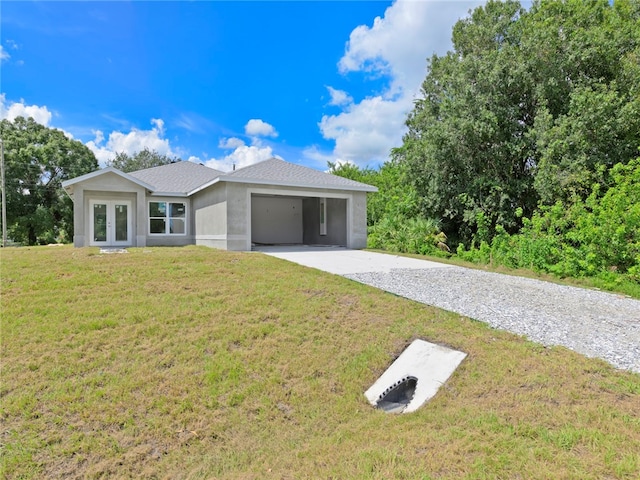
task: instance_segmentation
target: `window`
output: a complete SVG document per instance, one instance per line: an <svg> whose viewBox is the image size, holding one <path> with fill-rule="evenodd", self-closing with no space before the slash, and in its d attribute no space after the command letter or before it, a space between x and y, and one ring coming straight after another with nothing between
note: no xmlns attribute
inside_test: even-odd
<svg viewBox="0 0 640 480"><path fill-rule="evenodd" d="M177 202L149 202L149 230L150 234L158 234L162 235L171 234L177 234L184 235L186 232L186 204Z"/></svg>

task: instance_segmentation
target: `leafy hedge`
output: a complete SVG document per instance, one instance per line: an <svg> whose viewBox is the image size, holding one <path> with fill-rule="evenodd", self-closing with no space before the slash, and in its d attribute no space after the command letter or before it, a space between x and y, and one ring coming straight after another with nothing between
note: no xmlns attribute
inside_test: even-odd
<svg viewBox="0 0 640 480"><path fill-rule="evenodd" d="M617 164L609 170L611 185L603 194L599 185L594 185L591 193L584 201L579 199L568 205L558 202L553 205L540 207L530 219L523 218L523 227L518 234L508 235L500 225L490 242L481 237L481 227L475 243L469 250L460 244L456 252L462 259L483 263L493 263L515 268L524 268L551 273L563 277L596 277L608 282L620 283L629 281L640 286L640 158L625 164ZM482 217L477 223L482 226Z"/></svg>
<svg viewBox="0 0 640 480"><path fill-rule="evenodd" d="M447 238L441 230L437 221L418 217L414 218L408 218L403 216L385 215L379 222L369 228L368 244L370 248L382 249L395 252L437 255L449 252L449 248L446 244Z"/></svg>

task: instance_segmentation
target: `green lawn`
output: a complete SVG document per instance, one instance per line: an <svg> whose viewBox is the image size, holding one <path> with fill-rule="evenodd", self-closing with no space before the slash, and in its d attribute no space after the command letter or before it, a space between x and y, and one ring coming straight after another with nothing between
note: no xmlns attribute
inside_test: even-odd
<svg viewBox="0 0 640 480"><path fill-rule="evenodd" d="M1 250L2 306L0 412L0 476L7 478L337 478L460 478L587 479L640 478L640 375L615 370L603 361L587 358L563 348L547 348L458 315L421 305L345 279L255 253L232 253L197 247L132 249L126 254L100 255L97 249L38 247ZM415 414L391 415L373 409L362 394L415 337L467 352L468 356L435 397Z"/></svg>

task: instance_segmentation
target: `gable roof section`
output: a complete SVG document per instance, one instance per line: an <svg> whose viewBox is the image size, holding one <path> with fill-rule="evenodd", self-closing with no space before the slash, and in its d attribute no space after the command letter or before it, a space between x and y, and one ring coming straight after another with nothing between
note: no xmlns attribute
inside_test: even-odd
<svg viewBox="0 0 640 480"><path fill-rule="evenodd" d="M73 188L72 188L75 184L92 179L105 174L111 173L115 174L144 188L149 190L153 190L153 186L140 179L136 178L113 167L106 167L106 168L94 171L84 175L67 180L62 182L62 186L68 194L72 194Z"/></svg>
<svg viewBox="0 0 640 480"><path fill-rule="evenodd" d="M218 180L222 181L296 187L308 187L328 189L373 192L378 191L376 187L352 180L299 165L293 164L276 158L272 158L262 162L254 164L221 176Z"/></svg>
<svg viewBox="0 0 640 480"><path fill-rule="evenodd" d="M189 161L181 161L174 163L131 172L129 175L154 187L152 190L155 195L169 194L170 195L182 194L186 196L199 187L206 184L210 184L213 180L225 174L223 172Z"/></svg>

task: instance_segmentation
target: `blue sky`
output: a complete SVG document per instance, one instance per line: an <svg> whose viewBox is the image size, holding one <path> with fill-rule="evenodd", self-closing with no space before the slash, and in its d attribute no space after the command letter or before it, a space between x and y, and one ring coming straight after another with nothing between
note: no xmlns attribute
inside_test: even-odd
<svg viewBox="0 0 640 480"><path fill-rule="evenodd" d="M58 128L93 149L102 166L120 150L130 154L145 147L224 170L248 165L274 156L315 168L326 169L327 161L352 162L362 166L376 167L387 160L390 148L401 145L405 120L426 73L426 59L434 53L443 54L449 49L452 24L480 3L462 1L400 0L396 1L293 1L91 2L3 1L0 5L0 118L28 115L48 126Z"/></svg>

